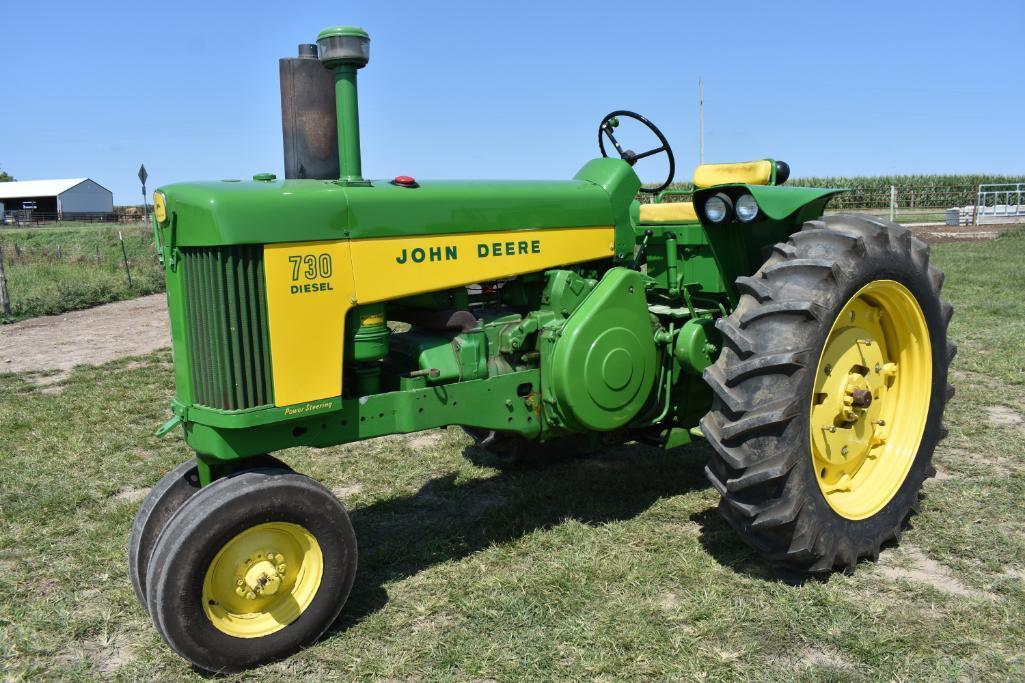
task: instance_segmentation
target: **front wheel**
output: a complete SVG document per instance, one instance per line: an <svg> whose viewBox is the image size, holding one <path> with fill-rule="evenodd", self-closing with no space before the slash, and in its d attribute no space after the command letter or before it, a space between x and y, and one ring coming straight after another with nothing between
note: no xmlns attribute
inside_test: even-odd
<svg viewBox="0 0 1025 683"><path fill-rule="evenodd" d="M897 539L910 514L916 510L922 481L936 473L930 462L936 445L945 434L941 422L945 404L954 391L947 384L948 367L956 349L946 338L952 307L939 297L944 275L929 263L929 248L900 225L863 216L837 215L808 223L785 243L774 245L771 257L754 276L737 279L740 299L737 309L717 324L726 345L718 360L703 375L714 391L713 406L701 425L715 452L705 472L721 496L720 512L748 543L769 559L802 571L828 571L838 566L852 570L860 558L876 558L884 542Z"/></svg>
<svg viewBox="0 0 1025 683"><path fill-rule="evenodd" d="M181 464L166 474L154 485L136 513L128 540L128 562L129 576L136 596L143 608L147 610L146 592L147 568L154 545L167 523L188 499L200 490L197 462L194 458ZM270 467L289 469L287 465L273 457L264 455L248 459L244 464L247 468Z"/></svg>
<svg viewBox="0 0 1025 683"><path fill-rule="evenodd" d="M327 489L308 477L285 469L254 469L217 480L192 496L169 522L154 547L149 566L146 595L153 624L172 649L198 667L214 672L233 672L284 657L312 643L331 626L347 599L355 576L357 551L354 532L344 507Z"/></svg>

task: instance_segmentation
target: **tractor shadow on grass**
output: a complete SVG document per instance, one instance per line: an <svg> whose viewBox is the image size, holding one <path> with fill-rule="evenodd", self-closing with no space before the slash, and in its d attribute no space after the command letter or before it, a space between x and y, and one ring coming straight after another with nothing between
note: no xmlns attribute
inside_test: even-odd
<svg viewBox="0 0 1025 683"><path fill-rule="evenodd" d="M495 477L458 482L456 471L430 480L413 495L390 499L349 511L359 544L359 569L350 598L338 620L325 637L351 627L385 606L389 599L383 585L416 574L436 564L458 560L493 545L511 541L535 531L551 528L571 519L591 526L635 518L661 499L708 487L703 472L706 445L691 445L668 452L636 443L605 450L601 454L539 466L506 469Z"/></svg>
<svg viewBox="0 0 1025 683"><path fill-rule="evenodd" d="M797 572L786 569L765 560L755 551L742 542L737 534L713 507L691 515L691 519L701 527L699 541L704 549L721 565L734 571L755 578L770 582L776 582L796 587L811 583L826 583L835 573L848 573L838 567L835 571L810 574ZM864 570L865 566L873 564L871 560L863 558L855 567L855 572ZM881 546L883 551L899 546L899 542L890 539ZM914 527L914 515L911 515L904 529L905 533ZM919 501L924 502L928 494L922 491Z"/></svg>
<svg viewBox="0 0 1025 683"><path fill-rule="evenodd" d="M765 581L785 584L789 586L798 587L808 583L818 583L827 581L830 574L805 574L788 570L765 560L755 551L746 545L714 507L691 515L691 520L698 524L700 528L699 542L709 555L722 566L740 574Z"/></svg>

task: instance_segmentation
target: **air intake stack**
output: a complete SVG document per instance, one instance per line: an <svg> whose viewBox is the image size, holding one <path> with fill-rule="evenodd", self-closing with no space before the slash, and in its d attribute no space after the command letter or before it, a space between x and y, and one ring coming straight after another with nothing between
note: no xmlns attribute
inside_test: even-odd
<svg viewBox="0 0 1025 683"><path fill-rule="evenodd" d="M335 105L337 116L337 134L340 168L339 178L345 185L365 185L370 184L362 178L357 89L357 71L369 62L369 35L363 29L349 26L327 28L317 36L320 60L323 65L334 72L335 90Z"/></svg>

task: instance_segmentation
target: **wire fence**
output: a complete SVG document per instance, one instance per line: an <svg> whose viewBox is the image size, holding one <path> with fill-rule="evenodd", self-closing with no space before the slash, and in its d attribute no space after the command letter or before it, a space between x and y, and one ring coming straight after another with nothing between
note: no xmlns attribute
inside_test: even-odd
<svg viewBox="0 0 1025 683"><path fill-rule="evenodd" d="M103 223L114 224L126 224L139 222L143 217L141 213L120 212L106 213L84 213L64 214L21 209L4 211L0 217L0 224L10 227L30 227L38 225L63 224L99 224Z"/></svg>
<svg viewBox="0 0 1025 683"><path fill-rule="evenodd" d="M73 229L38 227L14 230L0 228L0 322L42 315L55 314L163 290L163 275L154 247L152 232L147 227L135 225L116 228L98 226Z"/></svg>
<svg viewBox="0 0 1025 683"><path fill-rule="evenodd" d="M934 209L945 210L949 208L975 205L978 186L931 186L903 187L894 185L889 188L865 187L853 187L833 198L829 204L830 208L839 210L862 209L889 209L892 203L898 207L911 210L920 209Z"/></svg>

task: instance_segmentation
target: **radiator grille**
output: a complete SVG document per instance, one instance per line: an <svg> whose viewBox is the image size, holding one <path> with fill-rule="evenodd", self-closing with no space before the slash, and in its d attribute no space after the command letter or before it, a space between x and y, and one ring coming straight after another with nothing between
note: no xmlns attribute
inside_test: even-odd
<svg viewBox="0 0 1025 683"><path fill-rule="evenodd" d="M182 248L190 361L195 403L213 408L231 410L251 408L272 403L272 394L262 248L258 245Z"/></svg>

